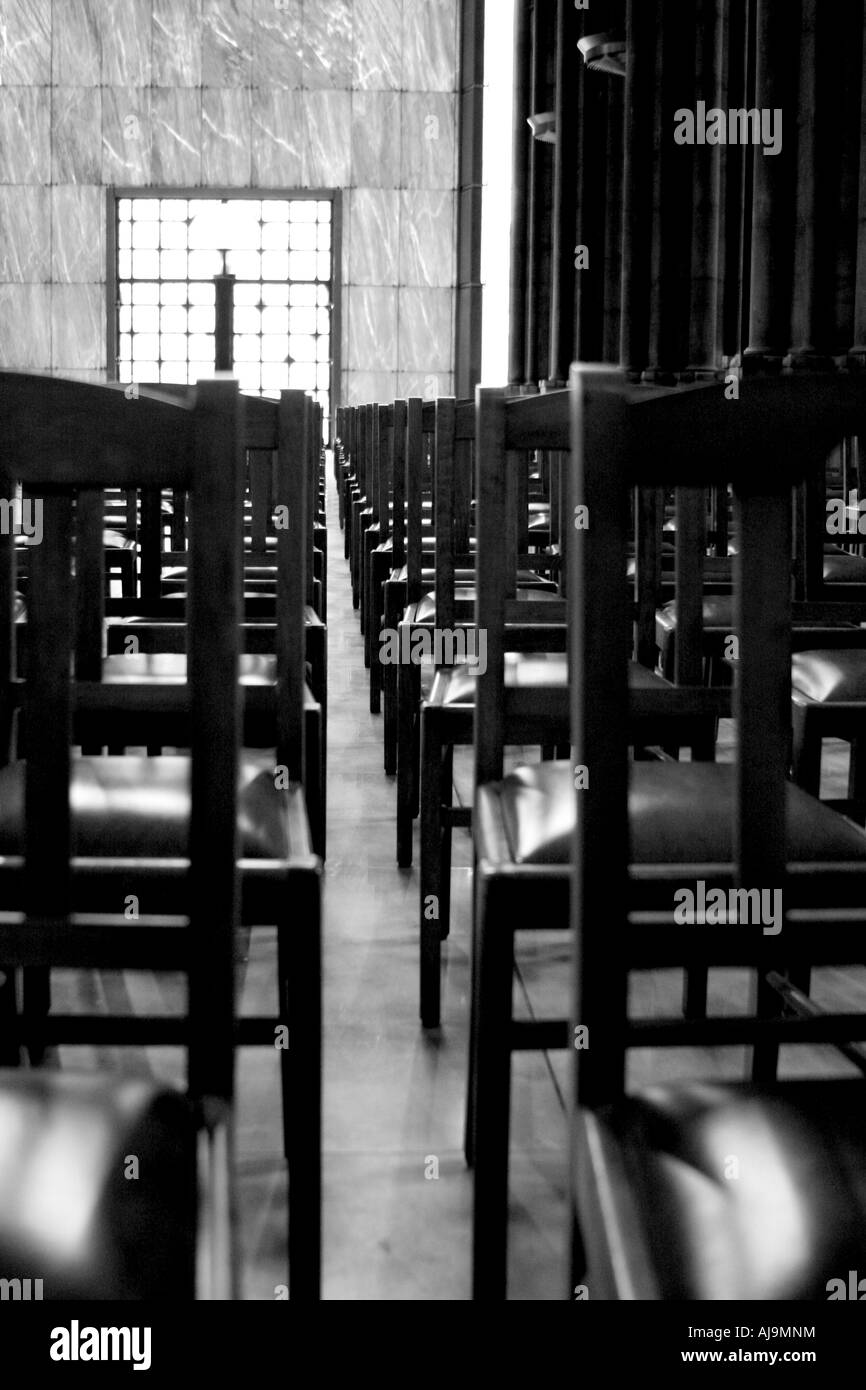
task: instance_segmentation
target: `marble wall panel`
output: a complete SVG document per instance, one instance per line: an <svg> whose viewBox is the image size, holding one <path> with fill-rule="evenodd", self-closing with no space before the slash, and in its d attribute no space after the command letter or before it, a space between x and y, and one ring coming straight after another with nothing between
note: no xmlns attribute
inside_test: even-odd
<svg viewBox="0 0 866 1390"><path fill-rule="evenodd" d="M399 381L445 381L450 371L450 295L454 280L454 224L457 0L0 0L0 357L5 363L97 376L104 370L105 186L321 187L343 189L341 264L344 383L361 399L393 399Z"/></svg>
<svg viewBox="0 0 866 1390"><path fill-rule="evenodd" d="M310 187L345 187L350 182L351 154L350 136L351 122L351 93L347 91L304 91L302 96L305 184Z"/></svg>
<svg viewBox="0 0 866 1390"><path fill-rule="evenodd" d="M456 185L456 97L448 94L431 92L419 94L407 93L402 96L401 147L401 169L400 186L411 189L453 189Z"/></svg>
<svg viewBox="0 0 866 1390"><path fill-rule="evenodd" d="M202 79L202 0L153 0L152 23L152 71L154 85L170 87L200 87Z"/></svg>
<svg viewBox="0 0 866 1390"><path fill-rule="evenodd" d="M402 83L402 0L354 0L354 46L352 83L355 88L374 90L400 90Z"/></svg>
<svg viewBox="0 0 866 1390"><path fill-rule="evenodd" d="M0 89L0 183L48 183L50 174L50 89L46 87L31 87L13 86Z"/></svg>
<svg viewBox="0 0 866 1390"><path fill-rule="evenodd" d="M16 370L45 370L50 364L51 322L51 284L26 284L0 283L0 359L0 368Z"/></svg>
<svg viewBox="0 0 866 1390"><path fill-rule="evenodd" d="M416 395L426 400L433 400L442 395L454 395L453 372L409 372L399 371L397 375L397 397L407 399Z"/></svg>
<svg viewBox="0 0 866 1390"><path fill-rule="evenodd" d="M317 3L313 0L304 0L303 13L303 85L310 89L347 89L351 87L353 56L353 0L328 0L327 4Z"/></svg>
<svg viewBox="0 0 866 1390"><path fill-rule="evenodd" d="M406 286L420 286L440 288L451 287L455 280L455 193L447 191L411 190L401 193L399 283Z"/></svg>
<svg viewBox="0 0 866 1390"><path fill-rule="evenodd" d="M249 184L251 167L251 94L248 88L204 88L202 101L202 183L213 186L244 186Z"/></svg>
<svg viewBox="0 0 866 1390"><path fill-rule="evenodd" d="M351 179L353 187L396 188L400 186L401 162L401 98L397 93L356 91L352 95L352 162Z"/></svg>
<svg viewBox="0 0 866 1390"><path fill-rule="evenodd" d="M403 0L403 75L402 86L405 91L455 91L457 84L457 50L459 7L458 0Z"/></svg>
<svg viewBox="0 0 866 1390"><path fill-rule="evenodd" d="M252 181L255 186L289 188L301 185L304 180L304 151L303 100L300 92L275 88L271 89L252 89Z"/></svg>
<svg viewBox="0 0 866 1390"><path fill-rule="evenodd" d="M79 381L91 384L103 384L109 379L105 367L87 369L64 368L53 373L59 377L69 380Z"/></svg>
<svg viewBox="0 0 866 1390"><path fill-rule="evenodd" d="M45 86L51 83L51 0L18 0L17 4L8 4L3 7L2 25L0 29L0 83L5 86L12 85Z"/></svg>
<svg viewBox="0 0 866 1390"><path fill-rule="evenodd" d="M51 365L53 369L97 369L105 366L106 356L105 331L106 321L104 285L55 284L52 288L51 313L52 353Z"/></svg>
<svg viewBox="0 0 866 1390"><path fill-rule="evenodd" d="M397 361L397 314L398 290L388 287L361 287L349 286L344 292L344 301L348 318L348 354L346 365L350 370L383 371L391 369Z"/></svg>
<svg viewBox="0 0 866 1390"><path fill-rule="evenodd" d="M51 204L51 278L56 282L86 283L103 281L105 277L105 248L106 196L103 187L88 185L59 185L50 190Z"/></svg>
<svg viewBox="0 0 866 1390"><path fill-rule="evenodd" d="M152 18L152 0L104 0L101 18L101 41L102 47L101 80L104 85L123 86L147 86L151 81Z"/></svg>
<svg viewBox="0 0 866 1390"><path fill-rule="evenodd" d="M370 285L389 286L399 284L400 210L400 193L396 190L356 189L351 191L348 200L351 205L351 231L348 282L354 285Z"/></svg>
<svg viewBox="0 0 866 1390"><path fill-rule="evenodd" d="M154 88L151 97L152 178L155 184L168 185L198 185L201 181L201 168L202 96L200 90L189 88Z"/></svg>
<svg viewBox="0 0 866 1390"><path fill-rule="evenodd" d="M205 87L243 87L249 84L251 76L252 42L252 0L203 0L202 80Z"/></svg>
<svg viewBox="0 0 866 1390"><path fill-rule="evenodd" d="M252 21L252 86L298 89L303 85L303 18L301 0L253 0Z"/></svg>
<svg viewBox="0 0 866 1390"><path fill-rule="evenodd" d="M55 87L52 92L51 169L52 181L58 183L100 183L102 178L102 92L99 87Z"/></svg>
<svg viewBox="0 0 866 1390"><path fill-rule="evenodd" d="M353 405L377 402L386 404L392 402L397 397L397 373L393 371L349 371L343 373L343 399L346 404Z"/></svg>
<svg viewBox="0 0 866 1390"><path fill-rule="evenodd" d="M151 91L147 88L114 87L102 88L102 183L132 186L147 184L151 179Z"/></svg>
<svg viewBox="0 0 866 1390"><path fill-rule="evenodd" d="M446 372L451 370L453 352L452 335L453 291L446 289L400 288L399 292L399 325L398 366L401 371L414 372Z"/></svg>
<svg viewBox="0 0 866 1390"><path fill-rule="evenodd" d="M101 57L102 51L100 27L102 8L98 0L56 0L52 8L52 76L55 84L67 86L97 86L101 80Z"/></svg>
<svg viewBox="0 0 866 1390"><path fill-rule="evenodd" d="M0 281L15 282L42 282L50 279L51 261L51 227L49 189L40 186L0 185Z"/></svg>

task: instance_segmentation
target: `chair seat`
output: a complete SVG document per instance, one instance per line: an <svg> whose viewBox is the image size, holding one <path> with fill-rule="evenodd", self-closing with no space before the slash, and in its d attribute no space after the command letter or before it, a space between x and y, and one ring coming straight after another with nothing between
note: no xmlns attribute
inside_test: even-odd
<svg viewBox="0 0 866 1390"><path fill-rule="evenodd" d="M188 828L190 808L190 758L178 754L155 757L131 756L73 758L70 781L73 852L80 857L155 858L185 858L188 854ZM301 789L277 790L272 754L244 753L240 761L238 800L239 856L245 859L285 859L290 855L289 826L293 821L288 804L290 797L302 797ZM23 854L25 763L15 762L0 770L0 856L15 856Z"/></svg>
<svg viewBox="0 0 866 1390"><path fill-rule="evenodd" d="M455 582L465 584L474 584L476 573L475 568L460 568L455 571ZM539 576L531 571L517 571L516 581L519 586L531 586L539 582ZM408 566L405 565L391 571L389 577L392 581L401 582L406 582L408 578ZM421 572L422 582L427 584L435 582L435 568L425 568Z"/></svg>
<svg viewBox="0 0 866 1390"><path fill-rule="evenodd" d="M126 536L121 532L114 530L108 529L103 532L103 544L106 549L133 551L138 551L138 545L136 541Z"/></svg>
<svg viewBox="0 0 866 1390"><path fill-rule="evenodd" d="M705 1083L657 1086L594 1112L577 1112L574 1179L586 1225L593 1221L593 1201L604 1192L603 1260L607 1268L588 1271L591 1290L602 1282L611 1298L682 1300L826 1300L843 1284L848 1298L849 1270L863 1271L866 1260L866 1124L862 1081L821 1081L765 1090Z"/></svg>
<svg viewBox="0 0 866 1390"><path fill-rule="evenodd" d="M866 582L866 559L843 552L835 554L825 554L823 560L823 581L829 583L856 583L861 584Z"/></svg>
<svg viewBox="0 0 866 1390"><path fill-rule="evenodd" d="M726 633L733 632L734 616L734 604L733 595L708 595L704 597L702 606L704 630L721 629ZM677 624L676 604L672 601L656 611L656 643L662 649L669 641L671 636L676 632Z"/></svg>
<svg viewBox="0 0 866 1390"><path fill-rule="evenodd" d="M114 684L135 684L162 683L185 684L187 677L187 659L185 653L137 653L126 655L118 654L105 657L102 664L102 682ZM269 654L242 654L238 657L241 685L272 685L276 678L276 656Z"/></svg>
<svg viewBox="0 0 866 1390"><path fill-rule="evenodd" d="M412 623L431 623L435 621L436 607L435 591L424 595L419 603L411 605L404 611L402 621ZM526 603L547 602L563 602L554 584L547 587L527 588L518 588L515 600ZM464 603L475 603L476 594L474 586L468 585L459 589L455 598Z"/></svg>
<svg viewBox="0 0 866 1390"><path fill-rule="evenodd" d="M508 688L566 689L568 682L568 661L565 653L505 653L505 683ZM429 703L444 706L474 704L477 667L466 663L436 670L430 685Z"/></svg>
<svg viewBox="0 0 866 1390"><path fill-rule="evenodd" d="M505 683L509 689L549 689L566 690L568 685L567 654L555 652L515 653L505 652ZM431 662L421 666L421 692L426 702L444 706L474 704L476 669L467 662L447 668L436 669ZM629 676L632 688L654 688L669 690L670 686L666 680L636 662L631 662Z"/></svg>
<svg viewBox="0 0 866 1390"><path fill-rule="evenodd" d="M792 654L792 683L794 690L819 703L854 702L866 702L866 649L821 649L801 652Z"/></svg>
<svg viewBox="0 0 866 1390"><path fill-rule="evenodd" d="M460 568L455 570L455 582L459 584L473 584L476 577L476 570L472 568ZM406 582L408 577L408 566L403 566L398 569L391 571L389 576L391 580ZM428 584L435 582L435 569L424 567L421 573L422 582Z"/></svg>
<svg viewBox="0 0 866 1390"><path fill-rule="evenodd" d="M126 655L116 654L104 657L101 670L101 685L134 685L139 688L171 686L181 688L187 685L187 659L185 653L138 653ZM276 682L276 656L271 654L242 653L239 658L240 685L247 693L247 708L260 712L272 709L273 701L264 697L261 692L274 690ZM307 711L319 709L319 705L310 688L311 670L307 663L304 690L304 706Z"/></svg>
<svg viewBox="0 0 866 1390"><path fill-rule="evenodd" d="M735 768L730 764L634 762L631 766L629 802L633 862L640 863L731 863L733 856L731 833L733 799L735 795ZM481 821L489 823L491 815L501 825L512 863L569 865L578 802L571 763L558 761L522 766L499 783L480 787ZM792 783L787 786L787 844L789 860L822 862L866 859L866 834Z"/></svg>
<svg viewBox="0 0 866 1390"><path fill-rule="evenodd" d="M179 603L177 616L129 615L110 618L108 625L119 627L126 625L185 626L183 609ZM321 619L312 606L304 605L304 621L306 626L324 626ZM267 617L263 618L259 617L248 620L245 626L274 626L273 620ZM173 600L186 600L186 593L175 593L168 596ZM244 594L242 598L259 599L263 597L261 592Z"/></svg>
<svg viewBox="0 0 866 1390"><path fill-rule="evenodd" d="M31 1285L30 1297L47 1300L167 1299L188 1301L193 1298L196 1218L195 1175L195 1140L191 1111L184 1096L141 1080L41 1071L0 1071L0 1271L4 1278L41 1278L39 1294ZM129 1155L138 1158L140 1181L128 1179Z"/></svg>

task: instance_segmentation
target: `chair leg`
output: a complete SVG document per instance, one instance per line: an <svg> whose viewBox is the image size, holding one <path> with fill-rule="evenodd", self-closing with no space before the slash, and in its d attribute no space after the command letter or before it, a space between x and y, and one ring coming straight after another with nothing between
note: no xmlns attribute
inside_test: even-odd
<svg viewBox="0 0 866 1390"><path fill-rule="evenodd" d="M284 1139L289 1172L289 1235L290 1295L293 1300L319 1301L321 1294L321 957L320 882L318 873L302 869L287 894L292 904L292 920L279 935L280 969L290 1021L290 1049L282 1051Z"/></svg>
<svg viewBox="0 0 866 1390"><path fill-rule="evenodd" d="M364 637L364 654L365 668L369 670L371 662L371 647L374 625L372 596L374 551L379 542L379 525L370 525L365 532L362 553L362 569L360 585L362 599L361 606L361 631Z"/></svg>
<svg viewBox="0 0 866 1390"><path fill-rule="evenodd" d="M353 517L351 542L352 544L351 559L353 607L356 611L360 609L360 576L362 545L364 531L361 518L364 510L364 504L362 499L354 500L352 509Z"/></svg>
<svg viewBox="0 0 866 1390"><path fill-rule="evenodd" d="M752 1081L759 1086L772 1083L776 1080L779 1054L779 1044L774 1041L757 1043L753 1048L752 1069ZM760 1019L777 1017L784 1011L779 994L767 982L764 969L758 973L755 1016Z"/></svg>
<svg viewBox="0 0 866 1390"><path fill-rule="evenodd" d="M802 788L816 797L820 795L821 753L821 738L810 715L808 706L792 703L792 770L793 780Z"/></svg>
<svg viewBox="0 0 866 1390"><path fill-rule="evenodd" d="M412 667L402 663L397 668L398 699L397 720L397 859L399 868L411 867L413 852L413 761L412 756L414 709L414 685Z"/></svg>
<svg viewBox="0 0 866 1390"><path fill-rule="evenodd" d="M447 744L442 751L439 766L440 825L441 825L439 854L440 858L439 887L440 921L440 938L445 941L450 933L451 875L453 828L451 811L453 806L453 774L454 744Z"/></svg>
<svg viewBox="0 0 866 1390"><path fill-rule="evenodd" d="M13 1067L17 1068L20 1064L20 1048L18 1036L19 1022L16 994L16 971L12 967L0 971L0 1067L8 1068Z"/></svg>
<svg viewBox="0 0 866 1390"><path fill-rule="evenodd" d="M23 987L22 1002L22 1017L29 1060L32 1066L39 1066L44 1062L47 1050L42 1033L41 1024L51 1010L51 988L50 969L43 967L26 967L22 972Z"/></svg>
<svg viewBox="0 0 866 1390"><path fill-rule="evenodd" d="M397 770L397 671L394 663L390 663L382 668L384 726L383 730L384 748L384 770L387 775L394 775ZM397 582L386 582L384 588L384 626L390 632L396 632L402 609L405 605L405 586Z"/></svg>
<svg viewBox="0 0 866 1390"><path fill-rule="evenodd" d="M688 1020L705 1019L707 1010L708 976L708 968L704 966L693 966L686 969L684 973L683 1006L683 1017Z"/></svg>
<svg viewBox="0 0 866 1390"><path fill-rule="evenodd" d="M476 890L472 894L471 944L470 963L471 974L470 987L470 1004L465 1115L464 1124L464 1155L468 1167L473 1168L475 1163L477 1118L476 1113L476 1043L477 993L478 973L476 967L478 956L477 924L478 920L478 905L480 893ZM473 883L478 885L478 869L477 860L473 855Z"/></svg>
<svg viewBox="0 0 866 1390"><path fill-rule="evenodd" d="M419 721L421 728L421 772L420 883L420 1013L423 1028L434 1028L440 1026L441 992L441 926L440 841L442 832L440 774L442 751L434 720L423 709Z"/></svg>
<svg viewBox="0 0 866 1390"><path fill-rule="evenodd" d="M506 1297L507 1283L508 1184L511 1060L509 1035L512 1012L513 942L505 904L499 905L492 883L479 884L476 977L474 1192L473 1225L473 1300L500 1301Z"/></svg>
<svg viewBox="0 0 866 1390"><path fill-rule="evenodd" d="M850 757L848 787L848 799L853 803L857 821L862 824L866 797L866 751L859 736L852 736L850 743Z"/></svg>
<svg viewBox="0 0 866 1390"><path fill-rule="evenodd" d="M371 556L371 567L369 591L369 625L370 713L379 714L381 710L381 700L383 680L383 669L380 658L380 648L382 621L382 593L384 578L391 556L387 553L376 550Z"/></svg>
<svg viewBox="0 0 866 1390"><path fill-rule="evenodd" d="M419 715L421 699L420 678L420 672L418 667L410 667L412 679L412 704L411 773L411 786L412 790L411 803L413 817L417 817L420 813L420 722Z"/></svg>
<svg viewBox="0 0 866 1390"><path fill-rule="evenodd" d="M311 709L307 713L305 723L305 768L304 785L314 851L323 859L325 858L325 822L323 792L323 763L321 743L322 723L320 710Z"/></svg>

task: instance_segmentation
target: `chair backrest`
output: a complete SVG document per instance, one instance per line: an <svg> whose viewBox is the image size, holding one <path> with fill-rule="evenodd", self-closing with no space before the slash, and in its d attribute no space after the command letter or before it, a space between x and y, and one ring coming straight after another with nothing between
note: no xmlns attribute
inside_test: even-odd
<svg viewBox="0 0 866 1390"><path fill-rule="evenodd" d="M188 615L192 810L189 831L189 1077L192 1094L230 1099L233 1087L234 935L238 914L235 811L240 714L237 674L242 462L241 405L235 382L225 379L198 383L193 402L142 390L133 402L117 389L4 372L0 377L0 473L6 496L17 479L42 508L42 542L32 548L29 599L30 640L24 701L26 773L25 816L26 934L62 939L66 950L75 937L87 941L88 922L69 920L72 861L69 779L74 694L69 677L75 638L75 586L82 586L92 568L79 546L78 571L73 583L73 534L76 522L93 531L104 487L184 488L191 493L192 525ZM0 646L4 695L15 685L11 607L13 560L11 537L0 533ZM8 918L0 932L0 958L6 959L2 930L16 930Z"/></svg>
<svg viewBox="0 0 866 1390"><path fill-rule="evenodd" d="M420 397L412 397L407 400L405 460L406 535L407 594L409 603L417 603L423 595L423 525L425 493L432 495L432 474L428 466L428 459L432 459L435 408L432 402L424 402Z"/></svg>
<svg viewBox="0 0 866 1390"><path fill-rule="evenodd" d="M786 820L790 701L792 491L817 457L821 458L866 409L866 382L854 376L797 376L749 380L736 404L726 400L723 386L713 383L673 388L630 387L613 369L574 367L571 386L573 502L588 509L589 525L573 532L569 565L573 764L589 771L580 783L574 850L575 1022L589 1029L591 1047L577 1053L577 1094L581 1104L597 1105L624 1079L624 1051L650 1032L626 1021L627 970L650 964L683 964L698 953L704 964L740 964L766 970L799 960L849 962L862 955L864 861L789 865ZM670 887L669 908L650 923L632 924L629 915L659 866L631 865L628 800L629 780L628 727L646 692L628 690L627 643L611 637L630 628L630 606L621 579L626 564L630 489L636 485L699 488L732 482L739 547L735 562L735 628L739 641L734 707L737 726L736 783L730 822L732 862L709 867L715 881L726 887L783 891L784 934L780 941L737 925L678 926L673 914L672 885L704 876L683 865L665 865L659 879ZM754 1041L753 1020L713 1020L692 1024L704 1040ZM791 1020L763 1018L761 1038L792 1036ZM675 1041L655 1020L652 1042ZM673 778L680 764L660 769Z"/></svg>
<svg viewBox="0 0 866 1390"><path fill-rule="evenodd" d="M477 552L475 624L486 640L486 669L479 671L476 689L475 747L475 785L497 780L502 774L506 724L505 691L505 651L535 646L551 646L552 629L563 625L565 604L531 598L519 604L513 601L517 554L515 523L520 470L525 469L527 451L541 449L566 452L570 447L568 392L561 391L529 397L509 397L503 389L478 387L476 392L475 425L475 485ZM519 620L528 641L517 642L516 633L507 626Z"/></svg>

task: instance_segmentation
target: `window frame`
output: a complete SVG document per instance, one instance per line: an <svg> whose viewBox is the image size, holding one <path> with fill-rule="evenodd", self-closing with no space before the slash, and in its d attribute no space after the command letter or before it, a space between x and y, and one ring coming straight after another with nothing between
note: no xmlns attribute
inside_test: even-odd
<svg viewBox="0 0 866 1390"><path fill-rule="evenodd" d="M340 402L341 367L341 340L342 194L340 189L239 188L155 185L151 186L109 186L106 190L106 318L107 376L109 381L118 381L118 294L117 206L120 199L157 199L276 201L329 201L331 205L332 308L331 313L330 438L334 438L334 423Z"/></svg>

